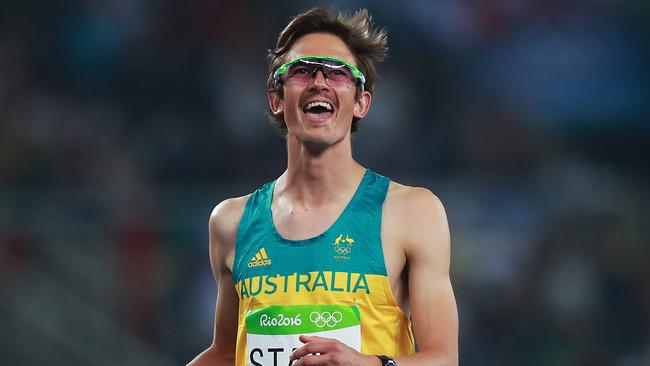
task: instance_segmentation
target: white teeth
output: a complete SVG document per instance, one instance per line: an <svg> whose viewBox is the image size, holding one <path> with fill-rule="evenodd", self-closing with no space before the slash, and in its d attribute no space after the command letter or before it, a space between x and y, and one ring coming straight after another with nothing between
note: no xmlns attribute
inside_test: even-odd
<svg viewBox="0 0 650 366"><path fill-rule="evenodd" d="M319 101L315 101L317 102L311 102L306 105L305 110L309 110L310 109L318 106L326 108L328 111L332 111L332 107L330 103Z"/></svg>

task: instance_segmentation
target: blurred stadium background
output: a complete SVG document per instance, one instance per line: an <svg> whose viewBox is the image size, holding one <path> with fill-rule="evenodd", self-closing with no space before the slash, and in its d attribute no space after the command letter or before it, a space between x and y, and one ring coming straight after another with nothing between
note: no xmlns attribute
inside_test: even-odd
<svg viewBox="0 0 650 366"><path fill-rule="evenodd" d="M173 365L187 362L211 342L215 289L208 262L207 219L213 206L226 197L245 194L282 173L285 162L284 145L265 120L266 52L289 17L319 2L120 0L57 1L11 0L0 2L0 319L0 362L4 365ZM641 0L493 1L446 0L382 1L330 1L341 9L367 8L390 33L391 56L381 67L373 109L353 141L358 161L399 182L430 187L446 204L452 233L453 257L452 272L461 318L461 365L510 365L625 366L650 365L649 175L650 137L650 31L649 2Z"/></svg>

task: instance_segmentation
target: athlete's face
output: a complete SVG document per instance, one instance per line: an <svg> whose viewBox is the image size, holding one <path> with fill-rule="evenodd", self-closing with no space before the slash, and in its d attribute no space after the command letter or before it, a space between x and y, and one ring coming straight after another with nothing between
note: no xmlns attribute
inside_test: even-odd
<svg viewBox="0 0 650 366"><path fill-rule="evenodd" d="M283 116L288 130L288 138L295 138L302 142L326 146L335 144L349 136L353 117L362 118L367 114L371 101L371 94L366 91L360 93L359 98L355 100L358 88L354 82L346 83L330 83L322 71L316 71L314 76L306 82L295 82L289 79L282 83L284 97L280 98L279 94L274 91L268 91L269 103L274 114ZM326 33L312 33L298 39L287 54L285 61L289 62L304 56L327 56L340 59L357 66L355 58L343 41L336 36Z"/></svg>

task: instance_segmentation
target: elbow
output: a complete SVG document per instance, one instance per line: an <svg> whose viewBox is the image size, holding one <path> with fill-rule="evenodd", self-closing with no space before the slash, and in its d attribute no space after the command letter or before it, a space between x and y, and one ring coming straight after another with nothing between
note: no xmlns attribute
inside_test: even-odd
<svg viewBox="0 0 650 366"><path fill-rule="evenodd" d="M190 362L186 366L198 366L227 365L234 365L235 361L235 357L233 352L223 352L214 344L213 344L205 350Z"/></svg>
<svg viewBox="0 0 650 366"><path fill-rule="evenodd" d="M419 354L423 356L421 365L432 366L458 366L459 362L458 351L446 351L442 352L438 351L431 351L427 352L419 352Z"/></svg>

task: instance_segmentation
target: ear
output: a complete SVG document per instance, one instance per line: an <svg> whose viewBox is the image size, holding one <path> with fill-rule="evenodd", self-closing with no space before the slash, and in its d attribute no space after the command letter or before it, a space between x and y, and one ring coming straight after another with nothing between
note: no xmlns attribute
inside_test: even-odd
<svg viewBox="0 0 650 366"><path fill-rule="evenodd" d="M283 106L282 99L279 95L278 91L275 89L269 89L267 92L267 96L271 112L276 116L279 116L283 114Z"/></svg>
<svg viewBox="0 0 650 366"><path fill-rule="evenodd" d="M363 91L355 103L353 112L353 116L360 119L366 116L370 108L371 103L372 99L372 95L367 91Z"/></svg>

